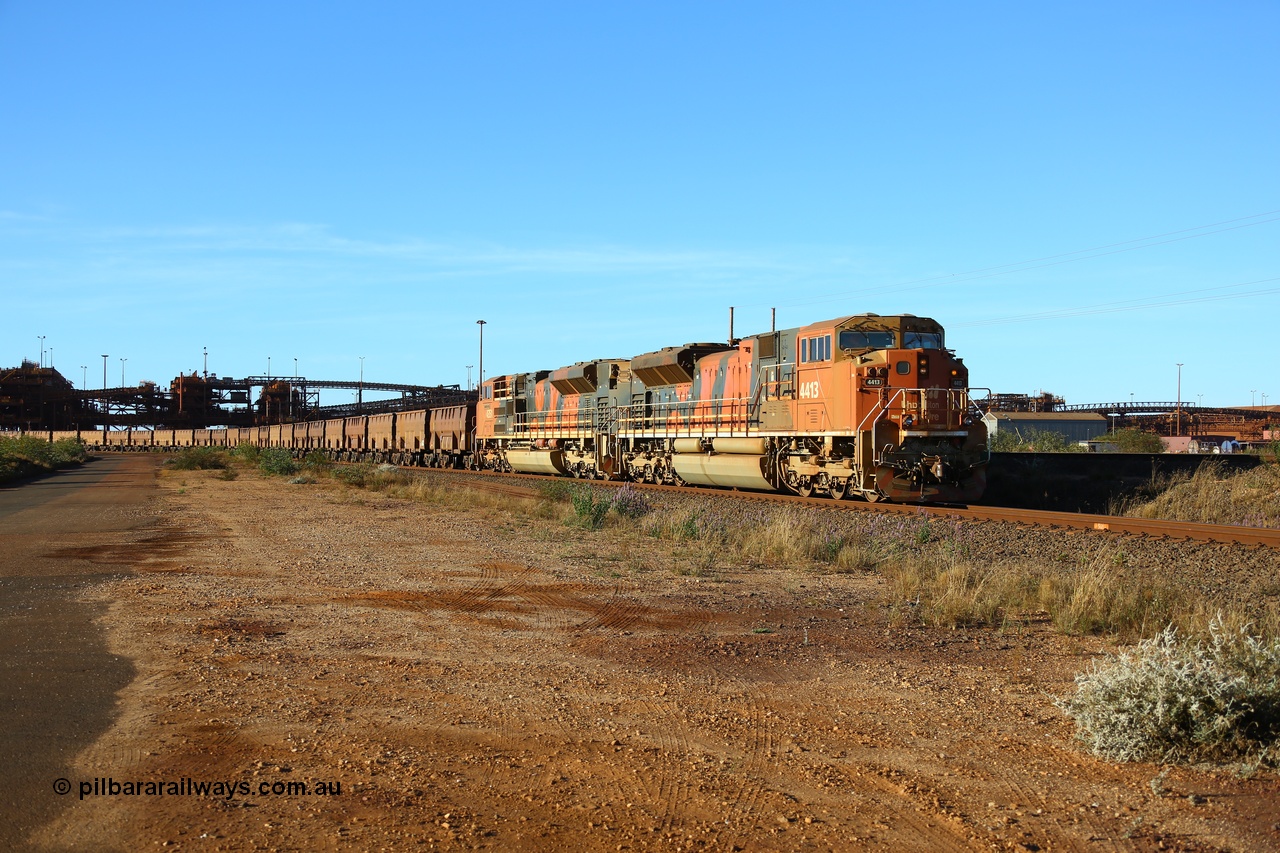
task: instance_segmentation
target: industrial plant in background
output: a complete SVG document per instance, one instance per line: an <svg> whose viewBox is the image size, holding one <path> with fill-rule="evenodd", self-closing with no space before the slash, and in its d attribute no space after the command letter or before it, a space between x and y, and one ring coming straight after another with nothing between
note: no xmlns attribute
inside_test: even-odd
<svg viewBox="0 0 1280 853"><path fill-rule="evenodd" d="M25 359L19 367L0 369L0 431L77 430L81 429L246 427L304 420L318 416L339 417L350 414L396 411L461 402L476 396L455 385L426 386L360 381L309 380L303 377L249 377L238 379L194 372L175 377L166 390L147 380L136 385L80 390L57 370ZM353 391L353 402L321 407L319 395L322 388ZM365 393L398 395L385 399L365 401Z"/></svg>
<svg viewBox="0 0 1280 853"><path fill-rule="evenodd" d="M79 389L56 369L25 359L19 367L0 369L0 431L31 431L143 428L203 429L213 427L246 427L444 406L476 399L476 394L455 385L426 386L346 380L310 380L304 377L259 376L234 379L195 371L175 377L166 391L148 380L132 386ZM1275 424L1280 423L1280 406L1208 407L1181 401L1130 401L1068 405L1063 398L1045 391L1033 395L1000 393L974 399L992 433L1029 428L1059 432L1069 441L1091 440L1118 429L1136 429L1164 436L1169 449L1186 450L1177 441L1229 437L1246 443L1280 440ZM352 391L352 403L320 406L319 393L323 388ZM363 399L366 392L399 396L370 401Z"/></svg>

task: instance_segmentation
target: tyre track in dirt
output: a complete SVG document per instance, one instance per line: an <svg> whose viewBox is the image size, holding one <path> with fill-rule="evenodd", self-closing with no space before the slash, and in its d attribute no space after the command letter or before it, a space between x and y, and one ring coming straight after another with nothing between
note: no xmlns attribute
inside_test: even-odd
<svg viewBox="0 0 1280 853"><path fill-rule="evenodd" d="M244 477L229 484L188 474L189 488L175 503L194 509L179 527L198 533L229 528L241 546L227 553L192 540L188 569L158 585L121 577L102 596L114 603L105 623L149 652L150 676L124 692L139 717L102 742L102 769L167 775L207 764L240 780L292 763L294 778L341 778L345 797L322 805L262 800L247 808L157 801L101 827L107 848L132 849L169 842L185 850L205 830L222 835L209 845L246 849L579 849L593 853L623 849L1010 849L1155 849L1159 840L1186 848L1269 850L1269 783L1222 779L1222 807L1143 797L1141 838L1124 839L1139 815L1112 806L1156 771L1113 767L1080 756L1044 692L1058 693L1102 643L1063 640L1038 627L1006 654L990 630L941 631L893 622L872 575L819 575L764 566L717 568L715 576L680 576L681 545L646 540L614 555L610 531L568 530L555 519L508 515L486 503L477 511L413 505ZM260 523L269 505L288 513L288 526ZM1016 816L1013 803L1040 806L1045 814ZM1039 800L1037 772L1057 769ZM137 744L169 737L156 756ZM1010 671L1036 689L1009 690ZM217 526L201 521L217 505Z"/></svg>
<svg viewBox="0 0 1280 853"><path fill-rule="evenodd" d="M732 839L732 844L740 846L750 840L750 829L758 818L764 804L764 793L768 790L777 740L775 727L766 711L763 694L753 683L740 679L726 679L718 685L722 693L728 691L734 698L741 697L744 703L734 706L734 714L743 719L746 737L745 749L740 750L741 770L733 775L738 780L725 803L728 814L723 821L724 827L716 826L717 839Z"/></svg>

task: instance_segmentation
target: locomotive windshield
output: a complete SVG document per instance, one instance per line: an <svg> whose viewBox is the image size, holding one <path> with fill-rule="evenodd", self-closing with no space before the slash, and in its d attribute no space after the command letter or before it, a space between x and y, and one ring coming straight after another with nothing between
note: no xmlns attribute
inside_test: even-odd
<svg viewBox="0 0 1280 853"><path fill-rule="evenodd" d="M892 348L895 344L895 334L891 331L872 331L842 330L839 334L839 346L841 350L878 348Z"/></svg>
<svg viewBox="0 0 1280 853"><path fill-rule="evenodd" d="M904 331L903 349L942 349L942 334L938 333L930 333L910 331Z"/></svg>

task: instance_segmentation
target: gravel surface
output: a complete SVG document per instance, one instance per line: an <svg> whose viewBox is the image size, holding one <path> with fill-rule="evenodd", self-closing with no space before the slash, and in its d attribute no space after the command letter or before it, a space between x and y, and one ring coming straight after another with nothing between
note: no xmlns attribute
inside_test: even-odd
<svg viewBox="0 0 1280 853"><path fill-rule="evenodd" d="M138 675L121 693L116 724L75 760L77 779L222 781L249 791L226 796L92 796L76 801L33 840L53 848L246 850L381 849L627 850L1098 849L1272 850L1280 844L1280 787L1274 774L1110 764L1080 753L1069 722L1052 703L1108 641L1060 636L1038 622L1003 631L932 629L902 624L875 573L719 565L703 577L680 574L687 545L612 530L588 531L501 507L519 488L487 507L418 504L330 485L293 485L248 474L227 482L210 472L166 472L158 482L156 528L145 541L96 555L122 574L87 591L86 599L106 606L102 621L112 652L130 658ZM1170 573L1227 598L1244 600L1278 579L1276 555L1243 548L1134 540L988 524L959 524L952 533L994 559L1072 559L1119 547L1128 566ZM727 515L744 511L731 495L708 495L695 505ZM270 794L272 784L306 782L310 792ZM318 783L339 784L340 793L315 794Z"/></svg>

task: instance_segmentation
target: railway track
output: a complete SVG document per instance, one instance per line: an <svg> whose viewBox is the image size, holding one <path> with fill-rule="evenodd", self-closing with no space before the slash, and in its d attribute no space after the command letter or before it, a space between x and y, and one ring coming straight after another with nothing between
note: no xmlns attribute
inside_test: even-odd
<svg viewBox="0 0 1280 853"><path fill-rule="evenodd" d="M1039 528L1093 531L1107 534L1232 544L1280 549L1280 529L1133 518L1128 517L996 507L868 503L854 500L836 501L829 499L733 490L716 491L701 487L684 487L630 483L633 488L664 494L684 494L704 497L710 494L726 494L743 500L804 505L830 511L888 513L954 518L980 522L1007 523ZM536 484L550 482L545 475L398 466L405 470L448 474L476 481L473 487L518 498L538 497ZM607 488L621 487L625 483L593 480L588 482ZM529 482L527 487L511 485L512 480Z"/></svg>
<svg viewBox="0 0 1280 853"><path fill-rule="evenodd" d="M1132 518L1128 517L995 507L891 504L854 501L834 501L830 499L741 491L725 491L717 494L728 494L739 499L810 506L829 511L890 513L964 519L972 521L1016 524L1041 528L1082 530L1117 535L1235 544L1280 549L1280 529ZM538 492L534 484L548 482L547 478L539 475L452 470L447 473L475 479L477 488L518 497L536 497ZM707 488L680 487L631 483L633 488L664 494L685 494L704 497L711 493ZM498 481L511 479L529 481L530 488L517 487ZM621 487L622 483L606 481L588 481L603 487ZM419 471L438 471L438 469L410 468Z"/></svg>

